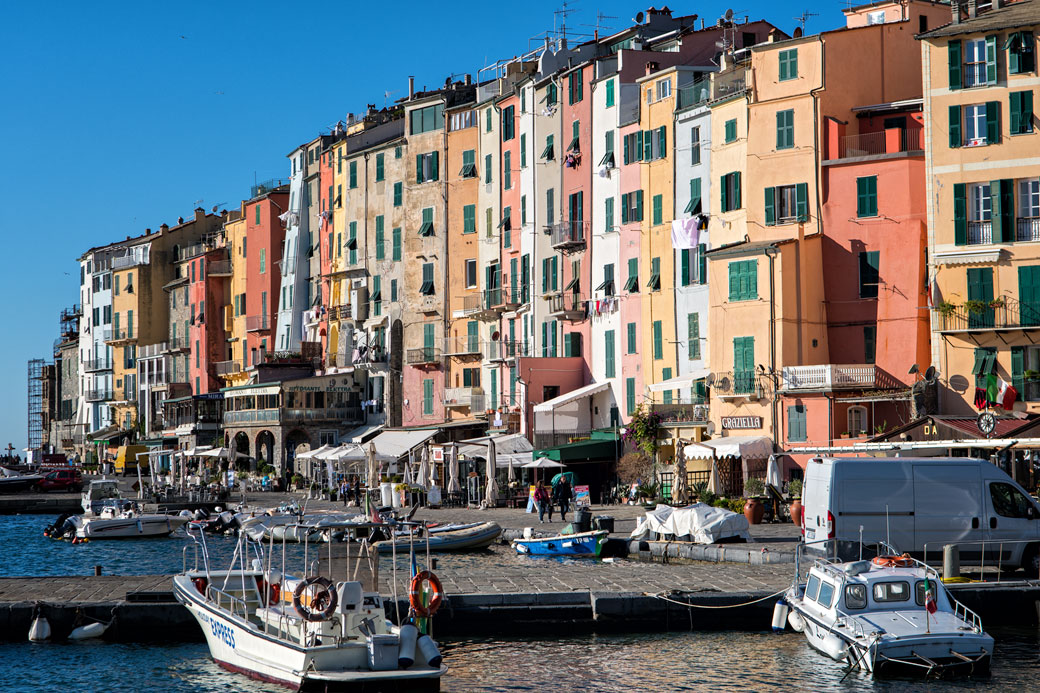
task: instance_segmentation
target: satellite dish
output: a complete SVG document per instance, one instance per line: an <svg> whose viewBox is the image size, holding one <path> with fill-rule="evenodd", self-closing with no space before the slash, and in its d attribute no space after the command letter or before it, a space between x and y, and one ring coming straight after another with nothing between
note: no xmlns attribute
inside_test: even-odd
<svg viewBox="0 0 1040 693"><path fill-rule="evenodd" d="M640 24L643 22L644 18L644 13L642 12L637 12L636 16L635 17L635 23Z"/></svg>
<svg viewBox="0 0 1040 693"><path fill-rule="evenodd" d="M925 380L931 382L937 378L938 374L937 369L933 366L929 366L926 370L924 376Z"/></svg>
<svg viewBox="0 0 1040 693"><path fill-rule="evenodd" d="M713 421L708 421L706 425L705 429L708 435L714 435L715 431L715 425Z"/></svg>
<svg viewBox="0 0 1040 693"><path fill-rule="evenodd" d="M919 373L919 367L916 363L912 365L908 371L908 375L911 375Z"/></svg>
<svg viewBox="0 0 1040 693"><path fill-rule="evenodd" d="M705 379L705 386L710 387L715 383L715 373L708 373Z"/></svg>
<svg viewBox="0 0 1040 693"><path fill-rule="evenodd" d="M731 21L734 15L734 13L732 9L727 9L724 16L726 20L727 21Z"/></svg>

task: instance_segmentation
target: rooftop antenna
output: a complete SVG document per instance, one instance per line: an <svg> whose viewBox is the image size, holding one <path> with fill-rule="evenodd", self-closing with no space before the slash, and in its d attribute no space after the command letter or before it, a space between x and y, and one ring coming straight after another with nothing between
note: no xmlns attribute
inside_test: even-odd
<svg viewBox="0 0 1040 693"><path fill-rule="evenodd" d="M809 18L814 17L819 15L808 11L804 11L800 16L793 18L799 22L802 30L803 36L805 32L805 26Z"/></svg>
<svg viewBox="0 0 1040 693"><path fill-rule="evenodd" d="M561 9L554 11L554 33L559 41L566 41L566 16L577 11L570 7L577 3L563 0ZM559 27L555 24L559 18Z"/></svg>
<svg viewBox="0 0 1040 693"><path fill-rule="evenodd" d="M389 99L392 94L396 92L388 90L384 92L384 108L386 108L388 104Z"/></svg>

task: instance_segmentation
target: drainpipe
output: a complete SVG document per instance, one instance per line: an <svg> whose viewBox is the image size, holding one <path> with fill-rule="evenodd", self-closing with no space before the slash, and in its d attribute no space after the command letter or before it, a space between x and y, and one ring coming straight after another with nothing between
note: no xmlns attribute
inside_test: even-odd
<svg viewBox="0 0 1040 693"><path fill-rule="evenodd" d="M763 250L769 259L770 320L769 325L770 344L769 344L770 372L773 376L774 387L776 387L776 323L775 300L775 258L778 253L776 246L772 245ZM774 449L778 444L778 435L777 431L778 423L777 409L778 401L778 395L774 392L771 402L771 416L772 434Z"/></svg>
<svg viewBox="0 0 1040 693"><path fill-rule="evenodd" d="M365 163L364 170L364 183L365 187L364 200L364 228L363 230L365 243L364 264L366 271L371 276L369 268L369 256L368 252L369 248L368 220L369 206L369 171L368 167L370 160L370 153L366 152L364 156ZM371 377L370 372L366 371L366 389L365 394L367 395ZM370 344L370 337L366 332L366 346ZM372 286L370 281L369 286L369 295L371 295ZM367 412L364 418L367 424ZM346 219L346 213L342 216ZM369 399L367 396L363 399Z"/></svg>
<svg viewBox="0 0 1040 693"><path fill-rule="evenodd" d="M504 244L502 232L500 226L496 226L498 233L498 241L499 245L498 252L499 276L499 296L500 300L504 300L504 278L505 274L504 270L505 266L504 259ZM504 162L501 127L501 110L496 102L492 102L491 107L495 113L498 124L497 151L502 169L504 172ZM498 224L500 225L503 211L503 176L495 177L498 181L497 189L499 216ZM503 320L500 313L497 319L500 349L502 346L504 331ZM491 393L489 389L489 396L485 401L485 409L490 409L492 391ZM501 378L496 376L496 386L499 386ZM499 366L491 366L493 370L499 369ZM512 227L512 219L510 216L510 227ZM555 434L555 421L553 424Z"/></svg>
<svg viewBox="0 0 1040 693"><path fill-rule="evenodd" d="M444 230L442 269L442 285L444 293L442 315L444 338L448 336L449 323L448 302L447 293L449 289L448 278L449 249L450 245L447 240L448 228L448 203L449 187L447 183L448 161L447 116L442 124L442 149L445 155L444 160L444 175L439 182L441 186L443 203L442 208L442 214ZM443 404L444 390L448 385L448 375L447 370L448 358L442 351L442 373L443 377L442 392L442 418L447 422L447 411ZM448 98L443 97L446 106Z"/></svg>
<svg viewBox="0 0 1040 693"><path fill-rule="evenodd" d="M820 43L821 59L821 85L809 91L813 99L814 123L813 129L815 158L814 165L814 172L816 188L816 234L821 232L821 221L822 215L820 162L819 113L819 92L826 89L826 44L822 41L822 37L818 35L816 40Z"/></svg>

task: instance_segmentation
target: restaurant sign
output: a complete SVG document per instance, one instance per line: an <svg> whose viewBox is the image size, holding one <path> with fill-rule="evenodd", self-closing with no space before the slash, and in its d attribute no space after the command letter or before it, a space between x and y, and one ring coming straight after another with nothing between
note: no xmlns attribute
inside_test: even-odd
<svg viewBox="0 0 1040 693"><path fill-rule="evenodd" d="M758 416L733 416L729 417L722 417L721 421L723 429L733 430L734 429L758 429L762 428L762 417Z"/></svg>

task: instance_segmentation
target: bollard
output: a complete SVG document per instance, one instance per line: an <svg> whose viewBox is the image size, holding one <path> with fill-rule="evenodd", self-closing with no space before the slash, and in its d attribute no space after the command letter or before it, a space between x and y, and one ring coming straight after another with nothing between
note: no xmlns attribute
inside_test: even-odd
<svg viewBox="0 0 1040 693"><path fill-rule="evenodd" d="M950 544L944 545L943 552L943 579L960 577L960 571L959 548L957 545Z"/></svg>
<svg viewBox="0 0 1040 693"><path fill-rule="evenodd" d="M102 574L102 566L97 564L94 568L94 575L97 576L101 576Z"/></svg>

